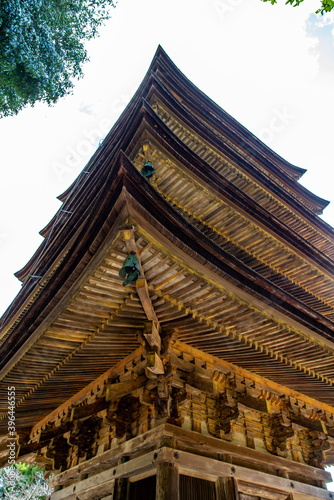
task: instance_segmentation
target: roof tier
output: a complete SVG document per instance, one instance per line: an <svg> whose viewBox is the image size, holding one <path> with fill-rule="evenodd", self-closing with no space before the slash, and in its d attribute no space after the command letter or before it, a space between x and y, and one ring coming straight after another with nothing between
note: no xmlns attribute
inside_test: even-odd
<svg viewBox="0 0 334 500"><path fill-rule="evenodd" d="M316 216L327 204L298 185L297 179L303 171L281 159L191 84L159 48L143 82L120 118L74 184L60 197L63 206L43 231L45 241L27 264L17 275L23 282L22 290L4 316L0 349L1 395L5 396L9 384L17 387L17 426L30 427L93 380L139 347L137 332L144 327L147 316L134 284L124 286L118 274L129 251L123 237L124 228L134 227L134 243L139 254L153 309L164 333L176 331L181 342L311 397L326 405L334 405L333 327L334 323L333 279L334 231ZM156 172L150 181L139 173L146 160L152 161ZM2 406L2 423L7 409Z"/></svg>

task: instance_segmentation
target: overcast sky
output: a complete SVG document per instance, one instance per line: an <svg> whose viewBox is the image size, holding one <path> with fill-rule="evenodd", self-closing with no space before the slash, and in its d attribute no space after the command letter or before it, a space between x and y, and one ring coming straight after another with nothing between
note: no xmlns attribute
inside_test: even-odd
<svg viewBox="0 0 334 500"><path fill-rule="evenodd" d="M334 110L333 81L334 74L333 17L323 18L313 15L321 0L306 0L298 9L283 4L274 6L257 0L168 0L120 0L112 18L100 32L101 36L87 45L91 61L84 67L85 77L76 84L73 95L64 98L51 108L40 104L16 116L0 120L1 159L2 165L0 235L0 270L1 274L0 313L4 311L19 290L21 285L12 274L25 265L42 240L39 232L49 221L61 204L55 197L62 193L79 173L131 97L143 78L159 43L185 75L196 85L242 124L288 161L308 170L301 182L318 195L329 200L333 199L332 136ZM324 219L334 225L334 204L324 212Z"/></svg>

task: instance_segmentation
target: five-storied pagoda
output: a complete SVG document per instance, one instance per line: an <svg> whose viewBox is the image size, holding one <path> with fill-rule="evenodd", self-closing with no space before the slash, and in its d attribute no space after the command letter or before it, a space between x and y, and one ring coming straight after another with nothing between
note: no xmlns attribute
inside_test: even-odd
<svg viewBox="0 0 334 500"><path fill-rule="evenodd" d="M334 498L325 487L331 476L323 467L334 462L334 295L333 290L334 230L318 217L327 203L297 183L304 171L282 159L196 88L159 47L141 86L73 186L60 197L63 206L42 232L45 241L17 276L24 286L4 317L1 333L1 363L0 466L8 464L8 387L16 387L16 460L46 465L47 471L54 471L52 500L265 500L305 500Z"/></svg>

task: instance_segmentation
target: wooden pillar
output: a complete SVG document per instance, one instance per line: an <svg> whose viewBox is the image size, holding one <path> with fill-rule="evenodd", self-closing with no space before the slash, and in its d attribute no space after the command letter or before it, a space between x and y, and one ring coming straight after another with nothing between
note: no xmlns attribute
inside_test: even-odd
<svg viewBox="0 0 334 500"><path fill-rule="evenodd" d="M156 482L156 500L179 500L179 474L177 465L168 462L164 462L157 465Z"/></svg>
<svg viewBox="0 0 334 500"><path fill-rule="evenodd" d="M121 478L116 480L115 487L115 500L127 500L128 494L128 479L125 478Z"/></svg>
<svg viewBox="0 0 334 500"><path fill-rule="evenodd" d="M234 478L232 477L220 477L217 481L217 500L238 500L239 498L238 490L236 482Z"/></svg>

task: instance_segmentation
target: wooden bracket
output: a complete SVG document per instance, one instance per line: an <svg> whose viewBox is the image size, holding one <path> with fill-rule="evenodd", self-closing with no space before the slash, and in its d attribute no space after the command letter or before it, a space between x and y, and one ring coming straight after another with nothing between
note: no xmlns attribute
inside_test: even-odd
<svg viewBox="0 0 334 500"><path fill-rule="evenodd" d="M137 291L141 301L143 304L143 299L146 303L143 306L149 320L157 320L151 301L149 297L149 293L147 283L145 278L143 269L141 263L140 257L134 236L135 228L134 226L128 227L130 228L120 229L123 234L123 239L125 243L128 252L135 252L139 262L140 276L137 281L136 284Z"/></svg>
<svg viewBox="0 0 334 500"><path fill-rule="evenodd" d="M160 328L160 324L156 321L152 321L147 323L146 323L144 331L144 336L146 340L151 347L157 347L160 352L161 346L161 338L159 334Z"/></svg>
<svg viewBox="0 0 334 500"><path fill-rule="evenodd" d="M150 299L148 287L146 279L145 279L141 264L139 259L140 268L141 272L141 277L138 278L136 282L136 290L148 320L158 322L158 319L154 310L151 299Z"/></svg>
<svg viewBox="0 0 334 500"><path fill-rule="evenodd" d="M160 352L161 346L161 339L159 334L160 328L158 320L151 299L150 299L148 286L141 263L140 257L134 236L135 228L132 226L125 229L121 229L128 252L135 252L139 261L140 275L136 282L136 290L143 308L148 320L152 322L152 327L150 327L150 332L144 332L144 335L149 345L152 347L156 346Z"/></svg>
<svg viewBox="0 0 334 500"><path fill-rule="evenodd" d="M151 394L149 390L144 386L136 390L131 393L132 396L138 398L141 403L147 406L151 406L154 405L154 399Z"/></svg>
<svg viewBox="0 0 334 500"><path fill-rule="evenodd" d="M160 358L156 352L149 352L147 358L147 369L151 372L156 375L160 375L164 374L164 367L162 362Z"/></svg>
<svg viewBox="0 0 334 500"><path fill-rule="evenodd" d="M150 161L151 160L150 143L149 141L145 141L142 146L143 151L144 155L146 161Z"/></svg>
<svg viewBox="0 0 334 500"><path fill-rule="evenodd" d="M199 393L205 393L219 395L219 387L217 382L213 380L202 377L198 375L193 372L190 373L185 376L186 385L186 389L188 392Z"/></svg>
<svg viewBox="0 0 334 500"><path fill-rule="evenodd" d="M107 386L105 399L108 401L115 399L120 398L130 393L134 390L145 384L146 378L144 375L140 375L137 379L132 378L128 381L111 384Z"/></svg>
<svg viewBox="0 0 334 500"><path fill-rule="evenodd" d="M128 252L133 251L137 253L137 248L134 237L134 231L135 233L136 229L134 226L129 224L125 227L124 225L120 230L123 234L123 239L125 242Z"/></svg>

